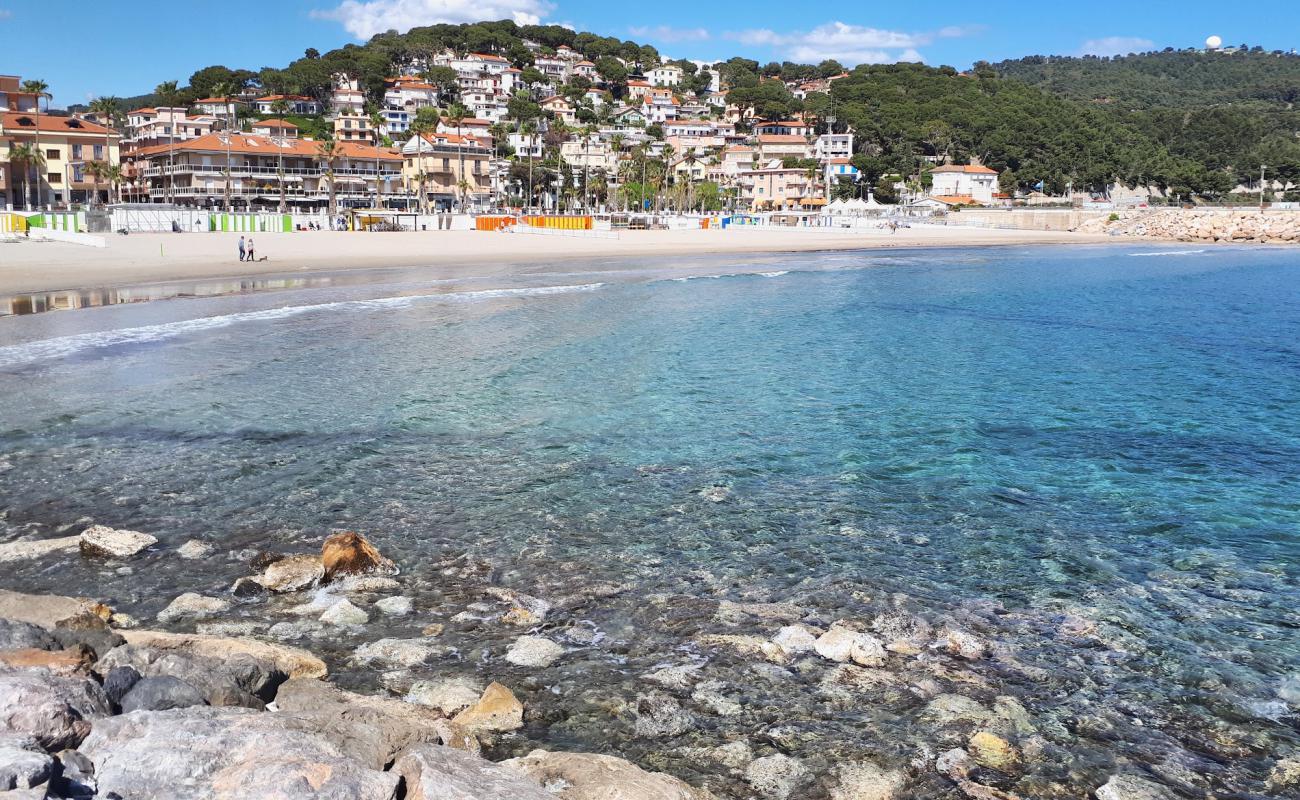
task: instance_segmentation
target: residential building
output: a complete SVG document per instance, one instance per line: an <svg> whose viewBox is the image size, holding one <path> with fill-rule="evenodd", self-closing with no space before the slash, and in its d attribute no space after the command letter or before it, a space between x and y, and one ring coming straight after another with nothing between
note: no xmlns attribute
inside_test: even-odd
<svg viewBox="0 0 1300 800"><path fill-rule="evenodd" d="M483 206L489 204L491 192L492 151L489 143L472 136L460 136L450 133L436 133L428 135L411 137L402 147L402 174L403 182L408 191L420 194L421 177L423 181L423 205L448 210L462 203L467 206Z"/></svg>
<svg viewBox="0 0 1300 800"><path fill-rule="evenodd" d="M633 106L629 106L616 110L613 114L611 119L615 124L624 128L630 127L639 128L644 128L647 123L647 119L641 108Z"/></svg>
<svg viewBox="0 0 1300 800"><path fill-rule="evenodd" d="M993 202L998 176L997 171L978 164L969 165L947 165L936 167L931 171L932 183L930 195L938 199L970 197L975 203L988 204Z"/></svg>
<svg viewBox="0 0 1300 800"><path fill-rule="evenodd" d="M466 118L457 122L443 116L436 127L436 133L443 134L451 134L471 136L480 139L491 139L490 128L492 124L491 120L480 118Z"/></svg>
<svg viewBox="0 0 1300 800"><path fill-rule="evenodd" d="M652 90L644 96L643 109L647 119L652 123L662 123L678 118L678 108L680 104L668 90Z"/></svg>
<svg viewBox="0 0 1300 800"><path fill-rule="evenodd" d="M816 139L813 150L813 157L824 163L833 159L847 159L853 156L853 133L825 133Z"/></svg>
<svg viewBox="0 0 1300 800"><path fill-rule="evenodd" d="M765 121L757 123L754 127L754 133L758 135L794 135L804 137L811 136L813 132L811 124L798 120L781 120L777 121Z"/></svg>
<svg viewBox="0 0 1300 800"><path fill-rule="evenodd" d="M755 211L808 209L824 205L824 199L813 197L812 179L805 169L783 167L779 160L774 160L757 169L745 170L739 173L738 180L741 201Z"/></svg>
<svg viewBox="0 0 1300 800"><path fill-rule="evenodd" d="M652 84L646 81L633 79L627 82L629 100L633 101L641 98L653 90Z"/></svg>
<svg viewBox="0 0 1300 800"><path fill-rule="evenodd" d="M330 114L334 116L345 114L358 116L364 113L365 105L365 97L359 86L359 82L345 73L337 73L332 76L334 85L330 100Z"/></svg>
<svg viewBox="0 0 1300 800"><path fill-rule="evenodd" d="M309 97L298 95L286 95L276 94L257 98L252 104L257 113L266 114L278 113L276 107L279 102L285 102L288 107L287 113L305 116L319 115L322 111L321 103Z"/></svg>
<svg viewBox="0 0 1300 800"><path fill-rule="evenodd" d="M373 145L377 143L378 139L375 129L368 116L360 112L341 111L333 118L334 140L349 143L363 143Z"/></svg>
<svg viewBox="0 0 1300 800"><path fill-rule="evenodd" d="M12 111L16 112L37 111L38 99L35 94L21 91L21 81L19 76L0 75L0 111Z"/></svg>
<svg viewBox="0 0 1300 800"><path fill-rule="evenodd" d="M594 62L583 60L574 64L571 71L572 75L576 77L582 77L595 82L598 78L597 72Z"/></svg>
<svg viewBox="0 0 1300 800"><path fill-rule="evenodd" d="M779 134L758 135L757 140L760 157L764 160L775 158L794 158L805 159L811 157L812 149L805 137L800 135Z"/></svg>
<svg viewBox="0 0 1300 800"><path fill-rule="evenodd" d="M549 79L558 82L564 82L567 77L569 70L569 62L559 58L543 57L539 56L534 59L534 67Z"/></svg>
<svg viewBox="0 0 1300 800"><path fill-rule="evenodd" d="M31 208L32 204L57 207L94 200L107 201L110 187L101 183L97 188L83 168L91 161L101 161L115 165L120 163L119 134L111 129L73 116L59 116L46 113L36 114L32 111L0 112L0 208ZM10 152L18 145L35 146L38 129L40 150L45 160L44 167L27 169L25 174L10 163ZM24 101L12 97L7 102L26 105Z"/></svg>
<svg viewBox="0 0 1300 800"><path fill-rule="evenodd" d="M540 134L528 135L522 133L514 132L507 135L507 142L513 149L517 157L524 158L532 157L539 160L543 155L543 139Z"/></svg>
<svg viewBox="0 0 1300 800"><path fill-rule="evenodd" d="M211 115L188 116L186 107L158 107L137 109L127 112L125 129L121 144L123 151L127 153L140 148L173 141L195 138L212 132L218 123L218 117Z"/></svg>
<svg viewBox="0 0 1300 800"><path fill-rule="evenodd" d="M141 163L139 197L161 199L169 187L174 201L182 205L216 208L225 206L227 165L229 165L231 205L240 210L272 210L278 208L282 185L288 206L299 210L320 211L329 207L329 166L322 161L318 152L319 142L306 138L268 137L251 134L222 132L179 143L147 148L136 155ZM332 167L339 207L373 207L377 180L384 195L391 199L385 205L403 205L410 199L401 197L401 157L396 151L358 142L336 142L342 155Z"/></svg>
<svg viewBox="0 0 1300 800"><path fill-rule="evenodd" d="M671 64L666 64L651 69L646 76L651 84L658 87L677 87L682 81L684 72L681 67Z"/></svg>
<svg viewBox="0 0 1300 800"><path fill-rule="evenodd" d="M576 169L603 169L610 174L617 170L619 155L608 142L593 137L589 140L577 139L561 142L560 153L561 159Z"/></svg>
<svg viewBox="0 0 1300 800"><path fill-rule="evenodd" d="M195 101L194 106L201 114L214 116L224 120L232 114L237 114L240 109L247 108L249 104L238 98L221 98L209 97Z"/></svg>
<svg viewBox="0 0 1300 800"><path fill-rule="evenodd" d="M823 161L823 182L828 192L841 181L851 181L855 183L860 180L859 170L853 166L849 158L834 158Z"/></svg>
<svg viewBox="0 0 1300 800"><path fill-rule="evenodd" d="M555 114L556 118L570 125L576 124L577 120L574 106L564 97L560 95L556 95L545 99L540 104L543 110L549 111Z"/></svg>
<svg viewBox="0 0 1300 800"><path fill-rule="evenodd" d="M298 126L285 120L275 119L268 119L251 123L251 133L266 136L277 136L289 138L296 138L300 135Z"/></svg>

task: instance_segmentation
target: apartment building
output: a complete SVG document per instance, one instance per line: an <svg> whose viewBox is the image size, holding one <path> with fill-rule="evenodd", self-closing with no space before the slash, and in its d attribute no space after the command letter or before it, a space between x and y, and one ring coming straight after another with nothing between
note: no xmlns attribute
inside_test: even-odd
<svg viewBox="0 0 1300 800"><path fill-rule="evenodd" d="M337 113L333 120L334 140L346 143L362 143L372 145L378 144L377 133L368 116L360 112L344 111Z"/></svg>
<svg viewBox="0 0 1300 800"><path fill-rule="evenodd" d="M195 138L212 132L219 121L216 116L205 114L190 116L186 107L150 107L137 109L127 112L125 129L121 144L124 153L128 154L134 150L171 141Z"/></svg>
<svg viewBox="0 0 1300 800"><path fill-rule="evenodd" d="M660 87L675 87L681 84L684 74L683 68L675 65L669 64L656 67L647 72L646 77L653 86Z"/></svg>
<svg viewBox="0 0 1300 800"><path fill-rule="evenodd" d="M253 122L250 127L251 131L255 135L296 138L300 135L298 126L285 120L272 119Z"/></svg>
<svg viewBox="0 0 1300 800"><path fill-rule="evenodd" d="M0 75L0 112L4 111L25 112L29 111L34 112L37 108L38 99L35 94L21 91L21 81L20 76Z"/></svg>
<svg viewBox="0 0 1300 800"><path fill-rule="evenodd" d="M282 186L289 207L306 211L322 211L328 207L330 178L328 166L319 155L319 142L306 138L272 137L235 132L221 132L174 144L147 148L136 154L141 185L137 195L159 199L169 191L176 204L214 208L224 207L226 195L226 173L229 169L231 205L238 210L273 210L279 207ZM372 207L377 183L389 200L385 205L401 205L401 156L391 149L358 142L337 142L341 155L332 168L339 207Z"/></svg>
<svg viewBox="0 0 1300 800"><path fill-rule="evenodd" d="M824 163L833 159L847 159L853 156L853 133L827 133L820 136L815 140L813 148L813 157Z"/></svg>
<svg viewBox="0 0 1300 800"><path fill-rule="evenodd" d="M963 165L950 165L935 167L931 172L932 182L930 196L941 199L950 198L968 198L978 203L991 203L997 186L998 174L996 170L977 164Z"/></svg>
<svg viewBox="0 0 1300 800"><path fill-rule="evenodd" d="M418 195L423 191L422 200L425 207L446 210L460 206L485 206L490 199L492 180L492 151L490 142L474 136L449 133L435 133L427 135L413 136L403 145L401 152L401 166L403 183L407 190Z"/></svg>
<svg viewBox="0 0 1300 800"><path fill-rule="evenodd" d="M265 114L277 113L277 104L284 102L288 108L287 113L304 116L314 116L322 113L321 103L310 97L295 95L274 94L256 98L253 102L253 107L258 113Z"/></svg>
<svg viewBox="0 0 1300 800"><path fill-rule="evenodd" d="M109 187L102 183L97 187L84 168L90 161L101 161L111 164L120 164L119 134L111 129L74 116L36 115L34 103L29 111L0 111L0 207L7 209L26 209L40 207L65 207L73 203L104 202L109 199ZM38 146L44 160L44 165L22 168L12 164L11 153L19 145ZM26 106L27 102L13 93L8 93L7 104Z"/></svg>
<svg viewBox="0 0 1300 800"><path fill-rule="evenodd" d="M760 158L766 160L777 158L797 158L802 159L811 158L812 148L805 137L801 135L766 134L757 136L757 141Z"/></svg>
<svg viewBox="0 0 1300 800"><path fill-rule="evenodd" d="M330 113L334 116L344 115L359 116L364 113L365 105L365 98L358 81L345 73L335 73L332 77L334 84L330 100Z"/></svg>
<svg viewBox="0 0 1300 800"><path fill-rule="evenodd" d="M824 200L813 196L813 180L804 169L783 167L781 161L773 160L756 169L743 170L739 173L737 182L740 189L740 200L754 211L807 209L824 204Z"/></svg>

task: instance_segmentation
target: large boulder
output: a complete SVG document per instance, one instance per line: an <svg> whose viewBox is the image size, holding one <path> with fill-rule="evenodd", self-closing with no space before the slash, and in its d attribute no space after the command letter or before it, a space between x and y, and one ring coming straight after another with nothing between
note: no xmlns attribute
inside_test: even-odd
<svg viewBox="0 0 1300 800"><path fill-rule="evenodd" d="M32 648L14 650L0 651L0 669L19 670L43 669L54 675L69 677L78 675L87 676L94 659L92 651L84 647L78 647L64 650L55 651Z"/></svg>
<svg viewBox="0 0 1300 800"><path fill-rule="evenodd" d="M324 581L329 582L346 576L363 575L390 575L398 573L396 566L392 561L381 555L367 539L359 534L350 531L329 536L322 545L322 560L324 568Z"/></svg>
<svg viewBox="0 0 1300 800"><path fill-rule="evenodd" d="M399 776L377 770L356 761L308 724L292 716L229 708L196 707L163 711L137 711L100 721L79 749L94 762L101 796L118 796L125 800L148 800L165 797L180 800L285 800L310 797L319 800L393 800L398 794Z"/></svg>
<svg viewBox="0 0 1300 800"><path fill-rule="evenodd" d="M107 558L125 559L137 554L157 543L157 538L151 535L135 531L116 529L101 525L93 525L80 534L80 547L83 554L89 556Z"/></svg>
<svg viewBox="0 0 1300 800"><path fill-rule="evenodd" d="M494 681L489 685L475 704L461 712L452 720L471 734L505 732L517 730L523 726L523 705L508 688Z"/></svg>
<svg viewBox="0 0 1300 800"><path fill-rule="evenodd" d="M468 676L457 676L451 678L435 681L417 681L411 684L406 694L406 702L430 707L438 710L446 716L451 716L476 703L483 692L484 687L478 680Z"/></svg>
<svg viewBox="0 0 1300 800"><path fill-rule="evenodd" d="M452 725L431 709L387 697L363 695L345 691L319 680L294 679L279 687L275 702L280 712L314 724L331 742L360 762L376 769L382 769L410 746L423 744L451 744L454 737Z"/></svg>
<svg viewBox="0 0 1300 800"><path fill-rule="evenodd" d="M395 762L392 771L401 776L407 800L530 800L555 800L556 796L544 789L541 785L506 767L445 747L425 745L410 749ZM616 800L616 796L609 795L605 800Z"/></svg>
<svg viewBox="0 0 1300 800"><path fill-rule="evenodd" d="M204 657L224 662L235 656L245 656L264 664L288 678L324 678L328 671L324 662L309 652L291 646L272 644L250 639L141 630L132 630L121 633L126 641L133 646L161 651L170 651L186 655Z"/></svg>
<svg viewBox="0 0 1300 800"><path fill-rule="evenodd" d="M0 792L28 789L46 784L54 775L55 763L52 757L41 751L40 746L33 738L14 734L0 734Z"/></svg>
<svg viewBox="0 0 1300 800"><path fill-rule="evenodd" d="M0 589L0 618L33 624L49 630L56 628L59 623L82 615L88 612L105 619L112 612L103 605L91 600L55 595L39 595L27 594Z"/></svg>
<svg viewBox="0 0 1300 800"><path fill-rule="evenodd" d="M297 591L309 588L317 584L324 576L324 566L317 556L304 554L287 556L268 565L260 575L252 579L255 583L272 592L281 593Z"/></svg>
<svg viewBox="0 0 1300 800"><path fill-rule="evenodd" d="M90 720L105 717L112 713L111 705L100 686L92 680L83 678L68 678L39 673L0 674L0 730L32 737L47 751L75 748L90 731Z"/></svg>
<svg viewBox="0 0 1300 800"><path fill-rule="evenodd" d="M159 711L207 704L205 694L189 683L175 677L164 675L155 677L146 677L136 682L122 698L120 704L123 713L142 710L151 711Z"/></svg>
<svg viewBox="0 0 1300 800"><path fill-rule="evenodd" d="M555 800L711 800L712 796L707 790L697 789L670 775L645 771L629 761L612 756L583 753L569 753L534 750L525 756L504 761L501 765L520 772L548 789Z"/></svg>
<svg viewBox="0 0 1300 800"><path fill-rule="evenodd" d="M47 650L59 650L61 646L53 636L42 627L31 623L8 619L0 619L0 650L38 649Z"/></svg>
<svg viewBox="0 0 1300 800"><path fill-rule="evenodd" d="M37 540L22 540L0 544L0 564L38 559L57 553L65 553L77 550L80 545L80 537L76 536Z"/></svg>

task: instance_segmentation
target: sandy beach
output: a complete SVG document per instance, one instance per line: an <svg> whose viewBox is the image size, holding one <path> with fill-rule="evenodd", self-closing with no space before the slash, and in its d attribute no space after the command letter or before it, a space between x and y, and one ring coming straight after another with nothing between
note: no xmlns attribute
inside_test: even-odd
<svg viewBox="0 0 1300 800"><path fill-rule="evenodd" d="M615 238L586 238L465 231L404 233L311 232L255 235L259 262L240 262L237 257L238 234L137 234L109 237L105 249L53 242L0 243L0 294L127 286L154 282L271 275L309 271L327 271L428 266L432 277L456 277L461 267L497 262L506 267L568 259L637 256L767 253L912 247L953 247L1110 242L1112 237L1059 232L920 226L896 231L792 230L709 230L622 232Z"/></svg>

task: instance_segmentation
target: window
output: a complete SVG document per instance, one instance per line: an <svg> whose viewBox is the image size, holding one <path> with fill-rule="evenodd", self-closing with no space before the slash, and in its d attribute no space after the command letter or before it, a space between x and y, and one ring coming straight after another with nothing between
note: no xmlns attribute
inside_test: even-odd
<svg viewBox="0 0 1300 800"><path fill-rule="evenodd" d="M450 171L450 158L442 158L442 171Z"/></svg>
<svg viewBox="0 0 1300 800"><path fill-rule="evenodd" d="M61 156L60 150L56 149L47 149L46 154L47 160L59 160Z"/></svg>
<svg viewBox="0 0 1300 800"><path fill-rule="evenodd" d="M79 160L83 158L82 149L82 145L78 144L74 144L72 147L72 158L75 160Z"/></svg>
<svg viewBox="0 0 1300 800"><path fill-rule="evenodd" d="M98 160L102 160L104 157L104 145L94 145L93 148L94 155L94 159Z"/></svg>
<svg viewBox="0 0 1300 800"><path fill-rule="evenodd" d="M47 176L47 181L51 184L61 184L61 175L57 173L49 173ZM80 172L80 167L74 169L74 180L81 181Z"/></svg>

